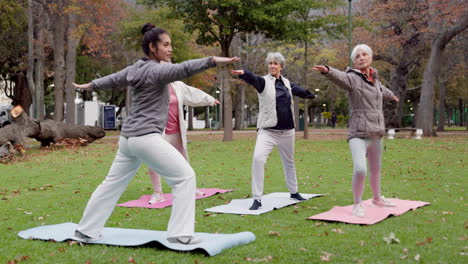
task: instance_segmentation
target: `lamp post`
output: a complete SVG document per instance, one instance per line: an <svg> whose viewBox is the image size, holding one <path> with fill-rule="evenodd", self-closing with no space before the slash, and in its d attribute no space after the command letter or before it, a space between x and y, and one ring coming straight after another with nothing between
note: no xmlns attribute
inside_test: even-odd
<svg viewBox="0 0 468 264"><path fill-rule="evenodd" d="M352 0L348 0L349 4L348 16L349 32L348 38L349 42L349 66L352 67L351 53L352 51L352 21L351 16L352 4Z"/></svg>

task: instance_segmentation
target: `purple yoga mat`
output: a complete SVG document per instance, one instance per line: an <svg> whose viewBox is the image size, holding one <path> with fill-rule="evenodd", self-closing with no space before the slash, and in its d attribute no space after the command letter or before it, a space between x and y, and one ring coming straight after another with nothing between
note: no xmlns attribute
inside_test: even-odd
<svg viewBox="0 0 468 264"><path fill-rule="evenodd" d="M365 217L357 217L352 215L352 209L353 205L345 206L344 207L338 206L333 207L332 209L326 212L315 215L306 219L315 220L319 220L332 221L343 222L353 224L358 224L371 225L379 222L385 219L390 216L397 216L402 214L408 211L430 204L430 203L419 201L404 200L396 199L392 199L386 198L386 200L389 200L396 204L396 207L379 207L372 205L370 199L362 202L365 208Z"/></svg>
<svg viewBox="0 0 468 264"><path fill-rule="evenodd" d="M126 207L137 207L157 209L164 208L172 205L172 194L170 193L166 193L168 194L164 194L165 201L153 204L148 204L149 199L150 201L151 195L145 195L141 196L138 200L132 200L124 203L118 204L117 205L117 206ZM212 196L219 193L224 193L232 191L232 190L219 189L215 188L201 188L197 190L204 192L204 195L196 196L196 199L200 199Z"/></svg>

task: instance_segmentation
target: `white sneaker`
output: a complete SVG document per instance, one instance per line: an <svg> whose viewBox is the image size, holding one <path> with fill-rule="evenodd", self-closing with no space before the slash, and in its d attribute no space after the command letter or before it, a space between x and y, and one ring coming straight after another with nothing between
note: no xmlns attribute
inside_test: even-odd
<svg viewBox="0 0 468 264"><path fill-rule="evenodd" d="M153 193L151 196L151 197L148 203L151 204L153 204L165 201L165 199L162 193Z"/></svg>
<svg viewBox="0 0 468 264"><path fill-rule="evenodd" d="M197 244L202 242L203 241L192 236L179 236L181 237L177 237L167 238L167 240L171 243L178 243L182 244L187 245Z"/></svg>
<svg viewBox="0 0 468 264"><path fill-rule="evenodd" d="M77 230L76 229L73 237L72 235L72 238L73 240L85 243L89 243L97 241L103 238L101 233L98 237L93 238L86 235Z"/></svg>
<svg viewBox="0 0 468 264"><path fill-rule="evenodd" d="M205 193L198 189L196 189L196 196L204 196L205 194Z"/></svg>
<svg viewBox="0 0 468 264"><path fill-rule="evenodd" d="M365 207L360 203L358 204L354 204L352 210L352 215L358 217L364 217L365 215Z"/></svg>
<svg viewBox="0 0 468 264"><path fill-rule="evenodd" d="M385 200L383 196L380 197L380 198L376 200L374 199L372 200L372 204L376 206L383 207L396 207L396 204L395 204L388 200Z"/></svg>

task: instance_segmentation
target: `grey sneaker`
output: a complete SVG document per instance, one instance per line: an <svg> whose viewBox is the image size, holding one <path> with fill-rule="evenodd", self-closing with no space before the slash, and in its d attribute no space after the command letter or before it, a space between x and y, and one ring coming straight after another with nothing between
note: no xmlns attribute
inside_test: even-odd
<svg viewBox="0 0 468 264"><path fill-rule="evenodd" d="M77 241L86 243L98 241L97 240L103 239L101 233L98 237L94 238L88 236L84 234L77 230L75 230L74 237L73 235L72 239Z"/></svg>
<svg viewBox="0 0 468 264"><path fill-rule="evenodd" d="M197 244L202 242L203 241L192 236L179 236L181 237L177 237L167 238L167 240L171 243L178 243L186 245L190 245Z"/></svg>

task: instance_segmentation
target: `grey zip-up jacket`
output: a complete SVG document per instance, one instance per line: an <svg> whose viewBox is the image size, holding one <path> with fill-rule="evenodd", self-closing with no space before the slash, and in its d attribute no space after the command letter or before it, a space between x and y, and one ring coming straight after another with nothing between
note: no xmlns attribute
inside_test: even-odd
<svg viewBox="0 0 468 264"><path fill-rule="evenodd" d="M130 86L132 90L132 105L131 110L122 127L121 136L130 137L142 136L151 133L162 133L166 125L168 112L169 95L168 84L175 81L184 79L207 69L216 66L211 56L203 59L198 59L186 61L179 64L160 64L153 60L147 60L143 59L138 61L134 64L118 72L92 81L91 87L94 89L99 89L122 88Z"/></svg>
<svg viewBox="0 0 468 264"><path fill-rule="evenodd" d="M327 66L330 72L323 74L329 79L343 89L348 91L348 100L350 115L348 124L349 130L348 140L352 138L366 138L374 136L383 136L385 133L385 125L382 107L384 98L387 99L393 98L393 92L382 85L378 78L377 71L373 69L375 71L374 78L374 83L369 82L364 74L357 69L347 68L345 72Z"/></svg>

